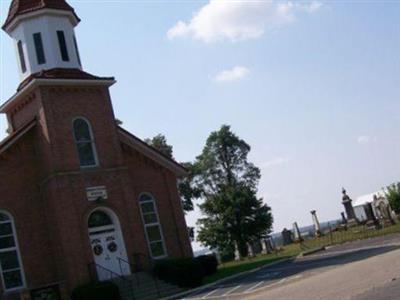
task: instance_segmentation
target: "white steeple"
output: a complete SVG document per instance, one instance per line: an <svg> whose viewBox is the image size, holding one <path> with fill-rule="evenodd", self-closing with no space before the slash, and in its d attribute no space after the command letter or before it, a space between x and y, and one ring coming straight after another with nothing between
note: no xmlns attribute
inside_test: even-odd
<svg viewBox="0 0 400 300"><path fill-rule="evenodd" d="M60 68L75 69L82 69L75 35L74 28L80 21L72 7L67 4L64 0L13 0L10 9L8 17L3 27L4 30L14 39L18 62L21 81L32 75L41 71Z"/></svg>

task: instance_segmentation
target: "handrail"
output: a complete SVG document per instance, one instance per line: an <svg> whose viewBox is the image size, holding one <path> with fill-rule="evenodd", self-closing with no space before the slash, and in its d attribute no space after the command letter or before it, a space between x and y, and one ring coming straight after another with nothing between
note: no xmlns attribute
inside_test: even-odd
<svg viewBox="0 0 400 300"><path fill-rule="evenodd" d="M142 271L143 267L140 263L140 260L143 259L143 263L148 257L149 256L145 254L140 252L135 252L137 253L133 253L133 260L135 263L135 266L134 264L135 271ZM136 260L139 261L139 265L137 262L136 264Z"/></svg>
<svg viewBox="0 0 400 300"><path fill-rule="evenodd" d="M160 290L158 285L158 281L156 277L153 273L148 274L151 276L154 282L155 286L158 296L162 296L160 294ZM124 262L129 265L131 270L134 270L134 266L128 261L122 258L118 257L117 258L119 261L120 268L122 273L121 261ZM133 272L138 286L140 285L140 283L137 274L136 276L136 272ZM140 253L136 253L136 255L141 255L145 257L148 257L144 254Z"/></svg>
<svg viewBox="0 0 400 300"><path fill-rule="evenodd" d="M91 273L91 266L94 266L96 269L96 280L99 281L97 270L97 268L100 268L109 272L111 276L111 278L108 280L113 280L115 277L112 277L113 275L117 275L116 276L116 278L120 279L121 279L126 282L129 282L129 287L132 298L132 299L136 299L134 293L132 283L129 279L106 268L93 262L88 265L89 269L89 273Z"/></svg>
<svg viewBox="0 0 400 300"><path fill-rule="evenodd" d="M152 262L152 261L151 257L143 253L138 252L133 254L134 257L133 258L134 263L131 263L128 261L119 257L117 258L120 260L126 263L130 266L132 272L136 272L145 270L144 269L142 265L139 263L141 259L137 259L137 257L141 257L148 261Z"/></svg>
<svg viewBox="0 0 400 300"><path fill-rule="evenodd" d="M126 263L129 267L131 272L135 277L137 285L139 285L139 280L136 274L136 272L133 272L134 268L134 266L128 261L120 257L117 257L118 260L121 273L121 274L123 273L121 263L122 262Z"/></svg>
<svg viewBox="0 0 400 300"><path fill-rule="evenodd" d="M94 266L96 271L96 280L99 280L97 270L97 268L99 268L108 272L111 277L109 278L110 280L114 278L119 278L124 280L128 280L121 275L117 273L94 262L88 264L90 273L92 271L91 267Z"/></svg>

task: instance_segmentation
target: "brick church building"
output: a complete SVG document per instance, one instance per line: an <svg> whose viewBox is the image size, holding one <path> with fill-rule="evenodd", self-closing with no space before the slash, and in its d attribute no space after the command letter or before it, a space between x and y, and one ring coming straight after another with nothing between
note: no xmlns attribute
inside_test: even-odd
<svg viewBox="0 0 400 300"><path fill-rule="evenodd" d="M13 0L3 30L14 40L21 82L15 94L1 105L0 112L6 115L8 122L8 135L0 144L0 280L0 299L17 299L34 291L51 287L57 289L63 299L67 299L73 288L90 281L93 269L100 280L107 280L112 274L127 275L134 271L131 266L148 266L155 260L170 257L175 258L193 256L176 181L187 174L185 168L162 154L116 124L108 87L116 83L113 77L98 77L85 72L82 68L74 31L80 20L72 7L63 0Z"/></svg>

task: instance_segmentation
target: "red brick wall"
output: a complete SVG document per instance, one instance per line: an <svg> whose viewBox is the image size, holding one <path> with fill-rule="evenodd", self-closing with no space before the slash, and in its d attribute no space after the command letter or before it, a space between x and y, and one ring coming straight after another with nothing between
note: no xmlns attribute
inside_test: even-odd
<svg viewBox="0 0 400 300"><path fill-rule="evenodd" d="M55 239L59 248L57 260L59 264L60 273L67 282L69 288L72 288L89 280L88 273L88 264L94 261L89 243L87 220L91 211L97 207L105 207L109 208L118 216L128 253L132 253L134 244L137 244L136 235L129 224L135 219L135 212L126 201L125 193L130 193L130 187L125 184L126 178L126 170L114 170L91 172L83 171L77 174L73 173L60 175L51 179L45 187L49 196L47 200L49 209L52 215L52 225L55 230ZM86 197L85 187L96 186L105 185L108 193L108 199L103 203L89 202Z"/></svg>
<svg viewBox="0 0 400 300"><path fill-rule="evenodd" d="M72 127L73 120L77 117L84 117L90 121L95 139L96 148L100 162L100 166L106 168L122 164L121 151L117 135L114 115L107 88L103 87L90 88L72 87L42 87L41 92L43 105L45 112L46 123L49 130L49 134L51 143L52 159L54 163L54 170L68 170L79 169L79 163L76 149L73 138Z"/></svg>
<svg viewBox="0 0 400 300"><path fill-rule="evenodd" d="M36 128L33 128L31 132L27 133L23 138L1 155L0 160L0 175L2 179L2 183L0 186L0 210L4 210L8 212L13 216L21 254L27 281L31 287L40 286L49 282L54 282L55 276L55 271L51 245L47 231L47 217L45 213L45 209L41 200L38 184L38 163L34 141Z"/></svg>
<svg viewBox="0 0 400 300"><path fill-rule="evenodd" d="M0 160L0 173L3 183L0 187L0 209L4 209L12 213L16 221L23 262L29 288L40 287L50 283L62 282L68 292L75 287L89 281L88 263L94 262L88 236L87 219L91 211L97 207L102 206L112 209L119 219L128 256L132 263L133 253L149 254L138 202L139 195L144 192L152 193L156 201L168 253L170 257L192 256L192 252L179 197L177 192L175 175L142 155L126 146L124 152L119 140L108 89L104 87L52 87L45 86L34 92L36 96L18 111L13 111L12 124L17 127L36 116L38 125L7 151ZM80 168L72 131L72 120L78 116L82 116L89 120L92 126L100 167L85 169ZM106 186L109 198L102 203L89 202L86 197L86 187Z"/></svg>
<svg viewBox="0 0 400 300"><path fill-rule="evenodd" d="M129 173L133 184L134 194L132 197L132 201L138 202L140 194L147 192L153 195L155 199L167 248L168 255L171 257L184 257L193 256L192 251L182 208L176 186L176 178L174 174L154 163L136 151L125 146L124 149L126 149L124 153L125 163L129 168Z"/></svg>

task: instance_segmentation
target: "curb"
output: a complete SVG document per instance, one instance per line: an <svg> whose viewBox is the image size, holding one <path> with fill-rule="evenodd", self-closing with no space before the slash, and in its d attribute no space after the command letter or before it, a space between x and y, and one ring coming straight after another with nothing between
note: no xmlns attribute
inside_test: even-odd
<svg viewBox="0 0 400 300"><path fill-rule="evenodd" d="M238 277L256 272L262 269L264 269L286 261L292 260L294 258L285 258L278 260L269 264L262 266L246 271L229 276L216 281L196 288L186 291L173 295L163 298L158 299L160 300L169 300L176 299L195 292L214 286Z"/></svg>
<svg viewBox="0 0 400 300"><path fill-rule="evenodd" d="M298 256L303 257L310 255L320 252L327 250L325 246L322 247L320 247L308 250L303 252Z"/></svg>

